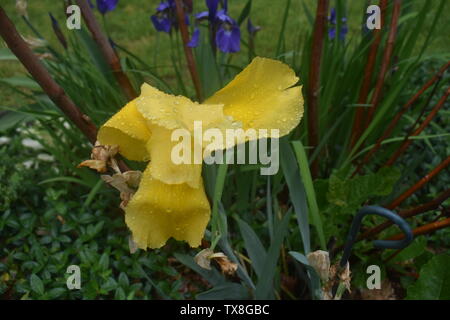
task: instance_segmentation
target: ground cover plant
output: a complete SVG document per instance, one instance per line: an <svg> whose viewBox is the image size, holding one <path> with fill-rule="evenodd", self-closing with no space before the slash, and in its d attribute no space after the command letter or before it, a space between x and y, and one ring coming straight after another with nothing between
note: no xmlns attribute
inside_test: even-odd
<svg viewBox="0 0 450 320"><path fill-rule="evenodd" d="M446 0L419 1L270 0L68 1L10 1L0 4L0 110L0 296L4 299L450 299L449 163L450 47L448 40L450 6ZM192 133L194 119L213 129L274 129L280 132L265 136L269 159L278 162L278 171L262 174L273 163L236 163L209 163L201 155L200 163L175 166L171 162L171 130L183 128ZM81 286L70 289L70 266L80 267ZM246 159L250 159L252 142L265 139L245 139ZM379 17L380 28L371 29L369 20ZM350 232L353 223L364 215L360 228ZM239 154L236 142L225 146Z"/></svg>

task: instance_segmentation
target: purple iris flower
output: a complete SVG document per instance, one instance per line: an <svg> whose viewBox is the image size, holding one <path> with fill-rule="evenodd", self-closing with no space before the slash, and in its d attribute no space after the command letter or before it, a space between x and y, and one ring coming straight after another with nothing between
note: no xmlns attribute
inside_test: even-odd
<svg viewBox="0 0 450 320"><path fill-rule="evenodd" d="M240 36L241 38L240 30L238 25L234 23L233 25L226 24L219 29L216 35L216 43L218 47L222 52L229 53L234 53L240 51Z"/></svg>
<svg viewBox="0 0 450 320"><path fill-rule="evenodd" d="M160 3L156 9L156 14L152 15L150 18L156 30L162 32L170 33L173 27L177 27L176 9L176 5L175 0L167 0L169 1L164 1ZM183 4L188 13L192 11L192 2L185 0ZM186 13L186 24L189 25L189 17Z"/></svg>
<svg viewBox="0 0 450 320"><path fill-rule="evenodd" d="M165 2L161 2L157 8L156 10L156 14L151 16L151 20L154 26L157 31L169 33L171 30L172 25L174 17L173 16L173 11L174 9L169 1Z"/></svg>
<svg viewBox="0 0 450 320"><path fill-rule="evenodd" d="M239 26L234 19L229 16L227 10L228 7L227 0L205 0L209 11L202 12L196 15L196 20L200 21L208 18L210 23L213 27L212 29L215 34L215 45L223 52L228 53L232 53L240 51L240 41L241 35ZM199 45L200 31L197 27L190 42L190 47L195 47ZM222 9L219 11L219 4L221 4Z"/></svg>
<svg viewBox="0 0 450 320"><path fill-rule="evenodd" d="M337 21L336 12L335 8L332 8L331 12L328 20L330 24L329 32L328 30L330 40L331 39L335 39L336 37L337 29ZM341 20L341 27L339 31L339 39L343 41L344 41L347 33L348 33L347 19L348 18L344 17Z"/></svg>
<svg viewBox="0 0 450 320"><path fill-rule="evenodd" d="M118 0L98 0L96 1L98 10L104 15L105 14L109 11L113 11L116 7L118 3Z"/></svg>

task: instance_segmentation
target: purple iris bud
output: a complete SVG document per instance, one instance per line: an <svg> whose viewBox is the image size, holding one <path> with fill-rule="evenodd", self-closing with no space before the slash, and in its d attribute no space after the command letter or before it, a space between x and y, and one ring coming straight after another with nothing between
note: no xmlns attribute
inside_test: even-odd
<svg viewBox="0 0 450 320"><path fill-rule="evenodd" d="M261 27L259 26L254 26L252 23L250 17L247 22L247 29L249 34L253 36L256 35L257 32L261 30Z"/></svg>
<svg viewBox="0 0 450 320"><path fill-rule="evenodd" d="M197 26L194 30L193 34L191 39L187 45L189 47L194 48L198 46L199 45L200 37L200 30Z"/></svg>
<svg viewBox="0 0 450 320"><path fill-rule="evenodd" d="M216 35L216 43L218 48L223 52L228 53L232 53L240 51L240 31L239 26L235 23L231 25L227 23L223 23L219 29Z"/></svg>
<svg viewBox="0 0 450 320"><path fill-rule="evenodd" d="M346 36L348 32L348 26L346 22L348 20L345 18L343 18L339 36L340 40L344 41Z"/></svg>
<svg viewBox="0 0 450 320"><path fill-rule="evenodd" d="M91 0L88 0L88 3L91 8L92 9L96 8L95 7Z"/></svg>
<svg viewBox="0 0 450 320"><path fill-rule="evenodd" d="M220 0L206 0L206 3L208 8L210 20L213 21L215 18L217 11L219 3Z"/></svg>
<svg viewBox="0 0 450 320"><path fill-rule="evenodd" d="M335 8L332 8L328 20L330 24L329 31L328 29L329 38L332 40L336 38L337 28L337 19L336 12ZM341 24L339 32L339 39L343 41L344 41L347 33L348 33L347 19L348 18L344 17L341 20Z"/></svg>
<svg viewBox="0 0 450 320"><path fill-rule="evenodd" d="M118 2L118 0L98 0L96 1L98 10L104 15L105 14L109 11L113 11L116 7Z"/></svg>
<svg viewBox="0 0 450 320"><path fill-rule="evenodd" d="M330 13L330 17L328 19L329 23L333 25L337 24L336 23L336 12L335 8L332 8Z"/></svg>
<svg viewBox="0 0 450 320"><path fill-rule="evenodd" d="M152 15L151 18L151 20L154 26L157 31L169 33L171 31L172 23L171 19L166 16L168 15L164 14L157 13L156 15Z"/></svg>

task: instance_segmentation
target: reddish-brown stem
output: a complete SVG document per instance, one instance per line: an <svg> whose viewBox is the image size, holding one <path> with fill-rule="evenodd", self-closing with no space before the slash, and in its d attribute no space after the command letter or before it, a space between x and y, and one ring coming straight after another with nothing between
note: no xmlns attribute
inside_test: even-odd
<svg viewBox="0 0 450 320"><path fill-rule="evenodd" d="M372 75L374 71L379 47L381 42L382 36L381 29L374 29L374 39L370 47L364 72L363 80L358 99L358 105L366 104L369 93L372 80ZM357 142L362 133L363 129L363 124L365 121L366 107L360 107L357 107L353 124L351 140L352 149ZM384 27L384 19L386 11L387 5L387 0L380 0L381 16L381 27Z"/></svg>
<svg viewBox="0 0 450 320"><path fill-rule="evenodd" d="M430 223L414 229L413 232L414 236L422 235L424 234L428 234L436 231L450 226L450 218L448 218L435 222ZM391 237L386 240L400 240L404 238L404 234L402 233L403 234L398 234Z"/></svg>
<svg viewBox="0 0 450 320"><path fill-rule="evenodd" d="M187 63L190 74L195 88L198 101L200 102L203 100L200 80L199 75L197 71L196 65L192 49L188 46L189 40L189 33L185 18L185 13L182 0L176 0L176 5L177 19L183 43L184 50Z"/></svg>
<svg viewBox="0 0 450 320"><path fill-rule="evenodd" d="M90 120L88 116L82 113L64 91L53 79L49 73L40 61L27 45L20 35L2 7L0 7L0 34L10 49L17 57L27 70L41 87L43 90L55 104L81 131L89 140L93 145L96 141L97 131L95 124Z"/></svg>
<svg viewBox="0 0 450 320"><path fill-rule="evenodd" d="M84 20L93 37L94 41L98 44L99 48L110 67L117 82L123 91L128 100L132 100L136 98L137 94L127 75L123 72L119 58L113 49L108 39L101 30L100 26L96 19L92 10L87 0L75 0L80 8Z"/></svg>
<svg viewBox="0 0 450 320"><path fill-rule="evenodd" d="M371 107L367 109L367 115L365 121L365 127L369 126L373 118L375 112L378 107L381 96L384 86L385 78L391 63L391 59L397 34L398 26L398 21L400 16L401 10L401 0L394 0L390 29L387 43L384 52L380 71L378 77L374 92L372 96L371 103Z"/></svg>
<svg viewBox="0 0 450 320"><path fill-rule="evenodd" d="M311 61L309 74L308 93L308 132L309 144L312 148L311 153L315 150L313 149L318 146L319 140L319 120L318 116L319 112L319 100L321 63L324 41L324 37L326 32L329 1L327 0L318 0L314 30L312 40ZM319 164L316 157L311 166L311 170L313 177L317 177L319 172Z"/></svg>
<svg viewBox="0 0 450 320"><path fill-rule="evenodd" d="M360 171L363 166L368 163L372 156L381 148L382 142L390 136L400 120L404 113L406 113L413 104L421 97L423 93L437 81L441 78L447 69L450 68L450 61L443 65L437 74L435 75L409 100L395 116L386 129L382 135L377 141L373 148L367 153L355 171L355 173Z"/></svg>
<svg viewBox="0 0 450 320"><path fill-rule="evenodd" d="M429 173L418 182L406 191L396 199L390 204L386 207L391 210L394 209L398 206L404 201L408 198L414 193L421 188L433 178L448 166L450 165L450 156L449 156L441 163Z"/></svg>
<svg viewBox="0 0 450 320"><path fill-rule="evenodd" d="M436 198L431 201L411 209L405 210L398 213L402 218L408 218L439 208L440 205L450 197L450 189L448 189L445 191ZM359 238L359 240L365 239L375 235L381 232L393 224L391 223L393 222L387 221L363 233Z"/></svg>
<svg viewBox="0 0 450 320"><path fill-rule="evenodd" d="M444 105L447 99L450 94L450 86L444 94L430 113L418 128L411 133L406 136L403 143L385 164L387 166L392 166L395 162L404 152L413 141L409 138L413 136L418 136L429 124L434 118L439 111Z"/></svg>

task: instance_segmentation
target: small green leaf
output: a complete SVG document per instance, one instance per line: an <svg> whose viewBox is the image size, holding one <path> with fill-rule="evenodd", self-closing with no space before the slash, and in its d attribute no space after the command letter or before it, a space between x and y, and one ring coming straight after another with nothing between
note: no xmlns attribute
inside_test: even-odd
<svg viewBox="0 0 450 320"><path fill-rule="evenodd" d="M414 300L450 300L450 255L446 254L435 256L421 268L419 279L407 289L407 299Z"/></svg>
<svg viewBox="0 0 450 320"><path fill-rule="evenodd" d="M113 278L109 278L103 285L102 283L101 289L107 292L114 290L117 288L117 283Z"/></svg>
<svg viewBox="0 0 450 320"><path fill-rule="evenodd" d="M425 251L426 247L427 239L424 237L417 237L411 244L400 252L392 261L393 262L398 262L413 259L419 256Z"/></svg>
<svg viewBox="0 0 450 320"><path fill-rule="evenodd" d="M116 289L115 295L115 299L118 300L126 300L126 295L124 291L121 287L120 287Z"/></svg>
<svg viewBox="0 0 450 320"><path fill-rule="evenodd" d="M31 116L26 114L17 112L8 111L0 117L0 132L3 132L11 128L16 126L21 122L28 120L32 118Z"/></svg>
<svg viewBox="0 0 450 320"><path fill-rule="evenodd" d="M40 296L42 296L44 293L44 285L42 281L36 274L32 274L30 278L30 284L33 291Z"/></svg>
<svg viewBox="0 0 450 320"><path fill-rule="evenodd" d="M121 272L119 276L118 281L120 286L123 287L127 288L129 285L129 280L126 274L122 272Z"/></svg>
<svg viewBox="0 0 450 320"><path fill-rule="evenodd" d="M98 267L99 266L101 270L107 270L109 266L109 257L107 253L104 253L101 257L98 263Z"/></svg>

